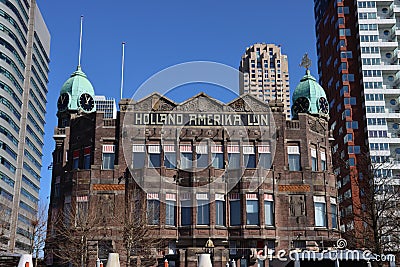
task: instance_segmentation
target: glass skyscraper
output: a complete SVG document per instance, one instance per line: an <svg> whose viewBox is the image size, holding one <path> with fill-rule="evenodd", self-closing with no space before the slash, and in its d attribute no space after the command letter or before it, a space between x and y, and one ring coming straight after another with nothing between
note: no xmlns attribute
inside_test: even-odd
<svg viewBox="0 0 400 267"><path fill-rule="evenodd" d="M45 119L50 47L50 35L42 16L34 0L1 0L0 5L0 224L1 228L0 245L0 250L19 253L29 251L30 238L32 230L31 221L36 218L38 207L42 160L42 153Z"/></svg>

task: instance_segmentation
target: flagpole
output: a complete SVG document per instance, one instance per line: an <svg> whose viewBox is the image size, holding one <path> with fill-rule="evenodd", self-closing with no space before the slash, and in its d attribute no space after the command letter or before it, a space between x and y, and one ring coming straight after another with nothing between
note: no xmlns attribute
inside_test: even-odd
<svg viewBox="0 0 400 267"><path fill-rule="evenodd" d="M80 31L79 46L79 50L78 65L79 66L81 65L81 61L82 45L82 39L83 23L83 15L81 15L80 22Z"/></svg>
<svg viewBox="0 0 400 267"><path fill-rule="evenodd" d="M124 98L123 97L123 93L124 77L124 67L125 47L126 42L122 42L122 58L121 75L121 80L120 95L120 99Z"/></svg>

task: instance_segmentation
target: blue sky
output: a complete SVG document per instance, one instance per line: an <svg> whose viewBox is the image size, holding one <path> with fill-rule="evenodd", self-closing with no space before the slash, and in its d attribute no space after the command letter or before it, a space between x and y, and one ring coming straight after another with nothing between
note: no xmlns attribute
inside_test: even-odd
<svg viewBox="0 0 400 267"><path fill-rule="evenodd" d="M45 140L40 198L46 202L50 193L51 171L46 170L52 161L51 154L54 148L53 130L56 125L56 103L61 87L75 69L78 63L80 16L84 16L81 66L93 85L97 95L104 95L119 99L120 91L122 41L127 42L125 49L125 62L124 97L130 98L138 87L154 74L168 67L181 63L200 60L217 62L238 68L241 57L247 47L258 42L273 43L281 45L283 53L288 55L291 90L293 90L304 73L304 69L299 67L302 56L307 52L314 64L311 68L313 75L317 77L313 1L289 1L255 0L251 1L221 0L185 1L181 0L153 1L117 0L113 1L97 0L79 0L59 1L37 0L38 4L51 35L51 45L49 83L49 87L45 132ZM225 102L234 98L233 94L226 94L212 86L204 84L194 84L177 88L168 96L179 102L201 91Z"/></svg>

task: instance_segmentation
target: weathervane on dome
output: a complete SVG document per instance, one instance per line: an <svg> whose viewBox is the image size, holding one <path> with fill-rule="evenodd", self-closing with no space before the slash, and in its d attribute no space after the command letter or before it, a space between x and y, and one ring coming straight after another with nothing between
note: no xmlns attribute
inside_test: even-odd
<svg viewBox="0 0 400 267"><path fill-rule="evenodd" d="M306 70L308 70L312 64L312 62L310 58L308 57L308 53L305 53L303 57L302 58L300 66L306 68Z"/></svg>

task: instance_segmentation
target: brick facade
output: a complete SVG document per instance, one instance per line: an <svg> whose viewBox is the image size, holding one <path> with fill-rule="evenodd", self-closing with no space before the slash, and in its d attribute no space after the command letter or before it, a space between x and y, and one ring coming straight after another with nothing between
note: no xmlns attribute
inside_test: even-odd
<svg viewBox="0 0 400 267"><path fill-rule="evenodd" d="M339 237L336 203L337 194L335 180L332 173L328 126L326 118L300 113L298 120L287 120L280 103L270 103L272 112L268 119L268 127L262 127L258 115L269 114L268 106L250 95L244 95L227 104L221 103L202 93L179 104L157 94L152 95L135 103L124 99L120 103L120 112L115 120L104 119L102 114L58 114L60 122L55 131L56 148L53 153L53 174L48 229L51 236L55 215L65 212L66 198L70 198L72 206L85 201L99 209L103 224L93 235L89 259L92 265L105 248L98 244L110 244L106 250L120 252L121 262L125 262L122 238L122 219L126 208L129 213L139 213L145 211L150 200L159 201L159 214L155 224L150 226L153 236L163 237L163 244L157 250L161 263L165 257L178 266L196 267L198 253L204 253L206 241L210 238L214 242L213 256L214 266L225 266L228 259L246 259L250 267L256 264L254 251L267 248L271 251L301 248L320 249L332 246ZM168 125L158 123L128 127L126 117L145 112L157 114L166 113L187 114L214 114L214 124L216 119L215 114L252 114L252 118L258 118L256 123L250 119L240 126L231 123L226 125ZM132 144L143 144L149 153L149 145L161 147L159 154L160 161L155 168L149 168L150 154L146 154L143 168L136 168L132 162ZM207 147L208 165L203 168L197 168L198 161L189 168L183 169L184 161L178 148L183 144L190 148L194 160L201 152L200 146ZM103 170L104 145L114 145L114 169ZM300 155L300 169L295 171L289 170L289 147L299 147L296 155ZM165 162L166 144L174 148L177 159L175 168L167 168ZM236 168L226 168L230 162L228 155L233 144L237 145L240 162ZM168 199L175 199L176 205L172 225L167 225L166 203ZM221 149L223 159L222 168L212 162L210 147ZM134 188L140 188L141 206L139 210L133 210ZM274 156L270 167L261 164L262 152ZM316 223L316 203L321 203L323 219ZM207 199L208 215L198 211L202 199ZM181 205L185 199L194 206L183 214ZM260 163L254 167L244 162L245 157ZM90 166L85 170L85 156L90 152ZM182 220L188 219L189 213L191 222L187 225L182 225ZM312 157L316 157L316 170L312 168ZM232 201L239 201L238 208L233 210ZM46 246L47 255L51 255L51 243ZM272 208L272 216L266 216L267 209ZM77 159L79 153L79 167L74 169ZM57 266L57 259L53 256L53 266ZM70 118L62 126L63 117ZM240 224L233 223L235 218L240 220ZM217 207L218 200L224 204ZM327 162L322 170L322 161Z"/></svg>

